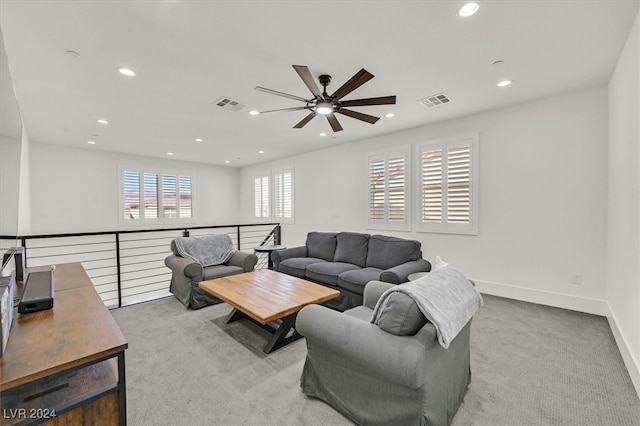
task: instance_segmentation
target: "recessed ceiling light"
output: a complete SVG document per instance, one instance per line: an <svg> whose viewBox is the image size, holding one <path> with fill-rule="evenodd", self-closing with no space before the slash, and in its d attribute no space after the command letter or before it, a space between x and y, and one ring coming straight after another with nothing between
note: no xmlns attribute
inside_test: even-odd
<svg viewBox="0 0 640 426"><path fill-rule="evenodd" d="M264 154L264 151L263 150L259 150L258 153L260 154Z"/></svg>
<svg viewBox="0 0 640 426"><path fill-rule="evenodd" d="M119 71L123 75L132 77L136 75L137 74L133 71L129 69L125 68L120 68Z"/></svg>
<svg viewBox="0 0 640 426"><path fill-rule="evenodd" d="M249 111L249 114L252 115L259 115L260 113L261 112L254 110Z"/></svg>
<svg viewBox="0 0 640 426"><path fill-rule="evenodd" d="M395 114L390 112L391 113L387 113L385 116L385 117L390 118L395 116Z"/></svg>
<svg viewBox="0 0 640 426"><path fill-rule="evenodd" d="M471 16L477 12L479 8L479 4L476 2L467 2L458 9L458 16L463 17L467 17Z"/></svg>
<svg viewBox="0 0 640 426"><path fill-rule="evenodd" d="M97 142L90 140L86 142L88 143L86 144L95 145L96 143Z"/></svg>
<svg viewBox="0 0 640 426"><path fill-rule="evenodd" d="M102 124L109 124L109 121L102 119L100 119L96 121L99 123Z"/></svg>
<svg viewBox="0 0 640 426"><path fill-rule="evenodd" d="M196 138L195 141L198 142L203 142L203 139L200 138Z"/></svg>
<svg viewBox="0 0 640 426"><path fill-rule="evenodd" d="M230 160L225 160L225 164L229 164L230 162Z"/></svg>
<svg viewBox="0 0 640 426"><path fill-rule="evenodd" d="M169 156L173 156L175 154L172 152L167 152L168 157Z"/></svg>
<svg viewBox="0 0 640 426"><path fill-rule="evenodd" d="M323 132L319 134L321 137L324 137L328 135L324 132Z"/></svg>
<svg viewBox="0 0 640 426"><path fill-rule="evenodd" d="M497 83L498 88L499 87L505 87L511 84L513 82L510 80L504 80Z"/></svg>

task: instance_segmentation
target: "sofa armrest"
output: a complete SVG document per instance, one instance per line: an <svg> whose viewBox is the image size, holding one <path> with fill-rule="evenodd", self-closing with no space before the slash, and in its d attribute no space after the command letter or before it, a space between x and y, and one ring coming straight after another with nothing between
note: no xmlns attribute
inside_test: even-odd
<svg viewBox="0 0 640 426"><path fill-rule="evenodd" d="M270 255L274 266L274 270L279 271L279 263L286 259L300 257L307 257L307 246L299 246L297 247L289 248L281 250L272 251Z"/></svg>
<svg viewBox="0 0 640 426"><path fill-rule="evenodd" d="M367 283L364 289L363 298L363 305L373 310L381 296L384 292L390 288L394 287L396 285L387 282L377 281L374 280Z"/></svg>
<svg viewBox="0 0 640 426"><path fill-rule="evenodd" d="M185 276L193 282L197 283L203 280L203 267L198 263L190 259L174 255L169 255L165 260L165 265L171 270L174 275Z"/></svg>
<svg viewBox="0 0 640 426"><path fill-rule="evenodd" d="M397 284L403 283L408 281L408 275L418 272L429 272L431 269L431 263L424 259L419 259L415 261L410 261L386 270L381 273L380 280L386 282Z"/></svg>
<svg viewBox="0 0 640 426"><path fill-rule="evenodd" d="M249 272L253 271L258 259L255 254L241 251L236 251L227 262L227 265L232 266L237 266L242 268L244 272Z"/></svg>
<svg viewBox="0 0 640 426"><path fill-rule="evenodd" d="M424 352L428 350L420 340L413 336L398 336L387 333L376 325L320 305L308 305L299 312L296 321L296 330L306 338L309 351L316 351L340 362L345 362L376 373L395 383L399 383L412 388L421 386L425 376L426 363L429 359Z"/></svg>

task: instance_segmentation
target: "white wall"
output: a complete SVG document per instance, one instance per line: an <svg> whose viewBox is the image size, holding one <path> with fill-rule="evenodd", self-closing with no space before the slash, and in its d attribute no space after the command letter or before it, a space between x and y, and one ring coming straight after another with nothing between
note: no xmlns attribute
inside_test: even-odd
<svg viewBox="0 0 640 426"><path fill-rule="evenodd" d="M347 230L394 235L421 240L425 258L433 260L437 254L460 268L478 283L479 288L484 292L604 315L606 311L606 287L607 93L605 86L577 92L331 148L270 163L242 169L240 181L242 196L240 206L243 221L253 221L253 172L293 165L295 174L295 224L283 226L283 243L289 246L303 244L307 232L314 230ZM479 236L465 236L411 232L388 232L366 229L367 185L366 154L383 149L415 145L424 141L479 131L480 177ZM571 285L571 273L582 273L583 285ZM418 181L415 172L412 180L415 194Z"/></svg>
<svg viewBox="0 0 640 426"><path fill-rule="evenodd" d="M0 135L0 235L13 236L17 235L18 223L18 211L20 176L20 140Z"/></svg>
<svg viewBox="0 0 640 426"><path fill-rule="evenodd" d="M190 173L193 179L195 225L235 224L238 220L238 169L209 165L111 153L86 149L78 149L32 142L30 166L31 190L31 234L73 233L125 229L119 223L120 216L118 211L119 185L118 175L120 166L147 168L159 171Z"/></svg>
<svg viewBox="0 0 640 426"><path fill-rule="evenodd" d="M607 298L610 308L611 314L609 319L620 349L637 391L640 396L640 171L640 11L609 84L609 150L608 249L608 285Z"/></svg>

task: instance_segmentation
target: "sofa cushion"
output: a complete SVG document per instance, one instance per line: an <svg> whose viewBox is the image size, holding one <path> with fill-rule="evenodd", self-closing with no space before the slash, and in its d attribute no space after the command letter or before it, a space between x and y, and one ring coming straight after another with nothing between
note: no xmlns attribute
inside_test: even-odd
<svg viewBox="0 0 640 426"><path fill-rule="evenodd" d="M337 233L319 232L310 232L307 236L306 244L308 252L308 256L321 259L328 261L333 261L337 243L336 238Z"/></svg>
<svg viewBox="0 0 640 426"><path fill-rule="evenodd" d="M334 262L343 262L353 264L361 267L365 267L367 256L369 234L341 232L337 236L337 244L334 258Z"/></svg>
<svg viewBox="0 0 640 426"><path fill-rule="evenodd" d="M338 275L346 271L355 269L359 269L358 266L349 263L337 262L324 262L320 263L315 263L308 266L306 270L306 277L314 281L335 286L337 286L338 280Z"/></svg>
<svg viewBox="0 0 640 426"><path fill-rule="evenodd" d="M375 280L379 280L382 270L378 268L372 268L360 268L340 273L338 277L338 281L337 283L338 287L359 294L363 294L365 285L370 281Z"/></svg>
<svg viewBox="0 0 640 426"><path fill-rule="evenodd" d="M228 276L242 273L244 272L243 268L238 266L219 265L216 265L203 268L203 280L208 280Z"/></svg>
<svg viewBox="0 0 640 426"><path fill-rule="evenodd" d="M421 250L421 244L419 241L403 239L389 236L379 235L372 235L369 239L368 251L366 261L366 266L379 268L385 270L409 261L414 261L420 259L422 255Z"/></svg>
<svg viewBox="0 0 640 426"><path fill-rule="evenodd" d="M427 322L427 318L422 313L413 299L404 293L397 292L393 292L387 299L386 305L383 309L380 315L377 323L380 328L389 333L396 335L413 335L419 331Z"/></svg>
<svg viewBox="0 0 640 426"><path fill-rule="evenodd" d="M305 272L307 267L312 264L321 263L326 263L326 260L317 258L309 257L305 257L303 258L291 258L284 260L279 264L278 271L290 275L295 276L299 278L305 278Z"/></svg>

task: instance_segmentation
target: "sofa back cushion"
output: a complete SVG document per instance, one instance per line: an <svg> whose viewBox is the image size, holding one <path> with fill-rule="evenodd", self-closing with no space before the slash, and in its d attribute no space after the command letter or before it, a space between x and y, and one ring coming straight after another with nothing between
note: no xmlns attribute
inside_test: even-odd
<svg viewBox="0 0 640 426"><path fill-rule="evenodd" d="M337 233L321 232L310 232L307 236L306 244L307 248L307 256L326 260L327 261L333 261L337 242L336 237Z"/></svg>
<svg viewBox="0 0 640 426"><path fill-rule="evenodd" d="M337 235L337 245L333 262L343 262L353 264L361 267L365 267L367 256L369 240L370 235L368 234L342 232Z"/></svg>
<svg viewBox="0 0 640 426"><path fill-rule="evenodd" d="M385 270L404 263L417 260L422 257L421 248L421 244L419 241L403 239L389 236L379 235L372 235L369 239L369 244L366 262L366 266L378 268Z"/></svg>

